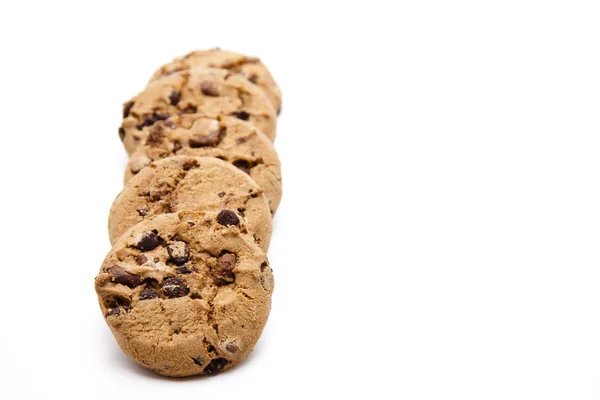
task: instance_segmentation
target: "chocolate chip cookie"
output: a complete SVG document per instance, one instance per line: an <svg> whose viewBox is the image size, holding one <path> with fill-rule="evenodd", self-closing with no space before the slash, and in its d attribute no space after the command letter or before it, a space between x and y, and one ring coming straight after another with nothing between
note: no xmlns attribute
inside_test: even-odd
<svg viewBox="0 0 600 400"><path fill-rule="evenodd" d="M276 211L282 195L282 186L280 162L272 143L255 127L251 124L234 117L224 116L214 118L202 116L201 114L184 114L171 117L166 121L159 121L150 128L148 136L141 141L139 146L132 155L125 172L125 183L153 161L158 159L175 155L188 155L220 158L232 164L249 175L263 190L272 213Z"/></svg>
<svg viewBox="0 0 600 400"><path fill-rule="evenodd" d="M186 210L219 211L224 208L232 210L240 220L244 221L256 244L264 251L268 249L272 227L272 220L267 201L262 190L248 175L232 165L216 158L187 156L183 155L157 160L134 176L117 197L112 205L109 217L109 232L111 243L115 242L126 230L138 223L155 215Z"/></svg>
<svg viewBox="0 0 600 400"><path fill-rule="evenodd" d="M223 69L196 67L168 75L153 81L139 94L123 105L123 122L118 132L128 153L131 154L138 145L148 134L151 128L159 121L168 121L172 117L184 114L200 113L208 116L227 115L251 122L264 133L269 139L274 140L276 131L276 112L263 91L242 76Z"/></svg>
<svg viewBox="0 0 600 400"><path fill-rule="evenodd" d="M217 214L200 212L183 212L159 215L141 222L126 232L115 244L103 262L95 283L101 309L107 323L123 351L137 363L162 375L178 377L202 374L211 374L230 368L246 357L252 350L262 332L270 311L270 304L274 283L271 269L264 253L245 232L248 228L233 211L224 209Z"/></svg>
<svg viewBox="0 0 600 400"><path fill-rule="evenodd" d="M257 57L249 57L241 54L216 48L215 49L194 51L163 66L155 72L151 80L155 80L167 75L192 68L198 66L226 69L231 72L242 75L251 82L255 84L263 90L271 102L278 114L281 108L281 91L266 66Z"/></svg>

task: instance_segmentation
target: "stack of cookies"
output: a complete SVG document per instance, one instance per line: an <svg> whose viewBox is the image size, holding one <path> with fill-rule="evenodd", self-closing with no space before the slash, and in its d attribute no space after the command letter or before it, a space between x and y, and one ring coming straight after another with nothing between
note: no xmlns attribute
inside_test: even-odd
<svg viewBox="0 0 600 400"><path fill-rule="evenodd" d="M118 132L130 157L125 174L125 187L114 201L109 218L109 232L112 248L102 264L95 286L103 316L123 351L138 364L165 376L185 376L214 373L234 366L251 352L262 332L270 311L273 277L266 255L272 231L272 219L282 195L280 163L272 143L276 132L276 118L281 106L281 93L270 73L259 59L217 49L193 52L162 67L154 74L146 88L123 106L123 122Z"/></svg>

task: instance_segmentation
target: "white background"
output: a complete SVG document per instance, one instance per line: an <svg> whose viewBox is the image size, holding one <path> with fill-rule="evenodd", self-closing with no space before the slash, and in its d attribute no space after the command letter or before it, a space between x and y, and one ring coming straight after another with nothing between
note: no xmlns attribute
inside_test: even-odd
<svg viewBox="0 0 600 400"><path fill-rule="evenodd" d="M83 2L3 2L0 8L0 113L1 234L0 397L4 399L76 398L167 399L395 398L400 399L600 399L600 4L596 1L470 1L266 2L248 1ZM142 89L152 72L170 59L194 49L216 46L262 57L281 86L284 98L276 145L283 163L284 197L276 218L270 256L277 280L272 313L263 336L251 357L238 367L215 377L178 380L163 379L134 365L119 351L97 306L92 281L109 247L106 224L110 204L120 189L126 158L117 134L122 103Z"/></svg>

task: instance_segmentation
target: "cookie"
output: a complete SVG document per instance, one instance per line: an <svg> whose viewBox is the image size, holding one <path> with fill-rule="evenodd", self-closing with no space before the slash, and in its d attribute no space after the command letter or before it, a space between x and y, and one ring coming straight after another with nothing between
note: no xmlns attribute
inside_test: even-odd
<svg viewBox="0 0 600 400"><path fill-rule="evenodd" d="M222 210L219 214L188 211L170 214L162 214L139 223L124 234L115 244L104 260L95 282L101 310L109 327L123 351L137 363L162 375L177 377L213 373L233 367L250 353L258 340L268 318L274 282L272 272L265 254L244 232L247 228L232 211Z"/></svg>
<svg viewBox="0 0 600 400"><path fill-rule="evenodd" d="M216 48L215 49L194 51L184 56L176 59L157 70L152 77L151 81L176 72L183 71L198 66L226 69L231 72L242 75L251 82L255 84L263 90L271 102L278 114L281 108L281 91L266 66L257 57L249 57L241 54Z"/></svg>
<svg viewBox="0 0 600 400"><path fill-rule="evenodd" d="M127 229L140 222L156 215L186 210L218 211L224 208L235 211L238 218L244 221L255 242L264 252L268 249L272 228L272 220L267 201L262 190L248 175L232 165L216 158L187 156L183 155L157 160L144 169L129 182L115 200L111 208L109 218L109 232L111 243L115 242Z"/></svg>
<svg viewBox="0 0 600 400"><path fill-rule="evenodd" d="M200 113L211 116L222 115L230 115L242 120L249 121L262 131L269 139L274 140L276 132L276 113L263 91L240 75L222 69L195 67L187 70L171 74L151 82L142 92L123 105L123 121L119 133L127 151L130 155L140 142L147 136L150 129L156 122L163 121L175 116L188 113Z"/></svg>
<svg viewBox="0 0 600 400"><path fill-rule="evenodd" d="M149 131L149 136L142 140L138 147L131 157L125 172L125 183L154 160L175 155L187 155L219 158L231 163L246 173L262 188L267 199L272 213L276 211L282 196L282 187L280 161L272 143L258 130L250 123L228 116L212 118L202 116L198 114L184 114L179 116L175 116L166 121L158 121Z"/></svg>

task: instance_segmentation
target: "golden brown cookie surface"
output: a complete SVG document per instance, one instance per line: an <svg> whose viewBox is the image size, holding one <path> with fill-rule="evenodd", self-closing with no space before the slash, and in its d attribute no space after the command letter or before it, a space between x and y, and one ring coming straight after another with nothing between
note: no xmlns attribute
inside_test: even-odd
<svg viewBox="0 0 600 400"><path fill-rule="evenodd" d="M220 49L205 50L193 51L182 57L176 59L169 63L164 65L152 75L151 81L179 71L184 71L197 66L220 68L242 75L251 82L255 84L263 90L271 102L275 110L279 113L281 108L281 91L267 68L258 58Z"/></svg>
<svg viewBox="0 0 600 400"><path fill-rule="evenodd" d="M123 105L123 120L119 133L127 151L130 155L143 139L147 137L151 128L159 121L166 121L178 115L199 113L210 116L227 115L251 122L273 141L276 133L276 112L263 91L240 75L222 69L195 67L184 71L174 73L153 81L139 94Z"/></svg>
<svg viewBox="0 0 600 400"><path fill-rule="evenodd" d="M138 223L155 215L187 210L218 211L225 208L234 211L246 224L250 234L262 250L267 251L272 230L272 220L267 201L262 190L247 174L229 163L216 158L187 156L181 155L157 160L133 177L114 201L109 216L109 231L111 243L115 242L125 231Z"/></svg>
<svg viewBox="0 0 600 400"><path fill-rule="evenodd" d="M115 244L103 262L95 283L101 309L107 323L123 351L138 364L165 376L185 376L214 373L235 365L250 353L260 336L269 315L273 278L266 256L245 233L246 227L235 214L226 209L218 213L190 212L163 214L141 222L125 233Z"/></svg>
<svg viewBox="0 0 600 400"><path fill-rule="evenodd" d="M159 121L150 129L149 134L140 144L131 157L125 172L125 185L136 174L153 161L163 158L178 155L186 155L219 158L232 164L248 174L262 188L267 199L272 213L276 211L282 196L282 186L280 161L272 143L255 127L251 124L234 117L225 116L213 118L204 116L200 114L186 114L170 118L168 121Z"/></svg>

